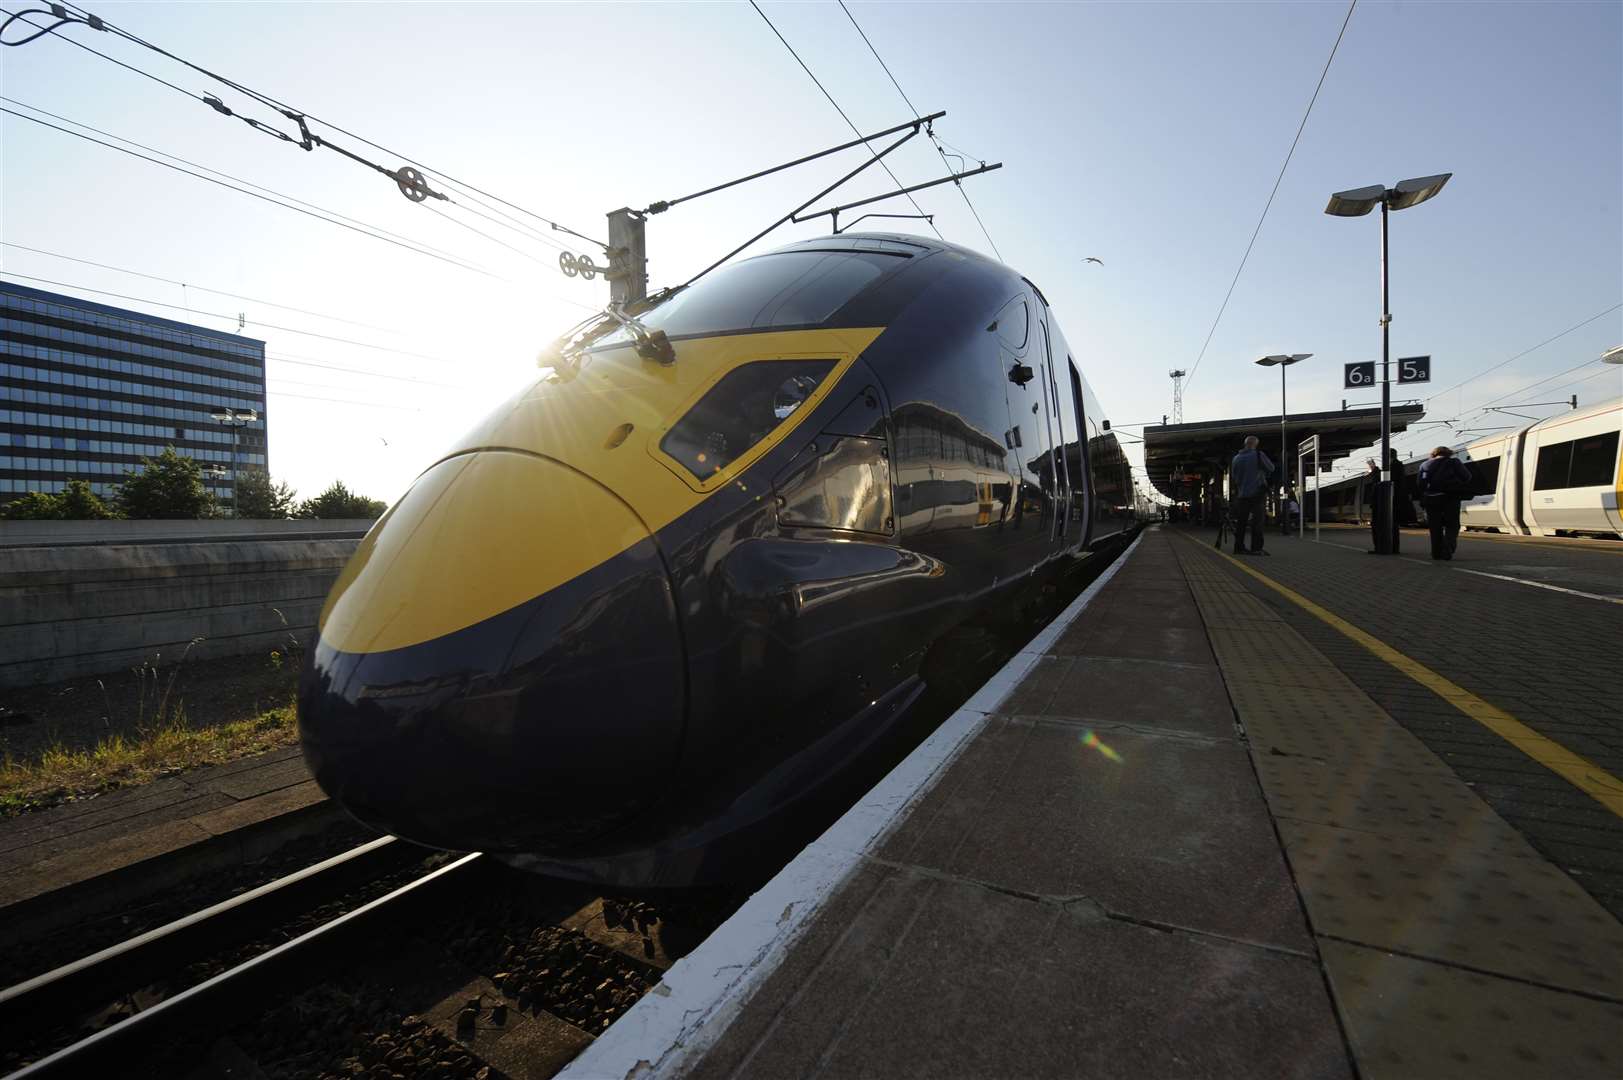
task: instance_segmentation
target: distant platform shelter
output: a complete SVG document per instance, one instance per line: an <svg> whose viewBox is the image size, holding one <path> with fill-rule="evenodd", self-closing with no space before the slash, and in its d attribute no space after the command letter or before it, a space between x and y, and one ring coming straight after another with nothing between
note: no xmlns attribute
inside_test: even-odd
<svg viewBox="0 0 1623 1080"><path fill-rule="evenodd" d="M1285 426L1285 451L1282 455L1280 415L1241 418L1145 427L1143 436L1146 470L1151 481L1163 495L1196 508L1214 508L1222 497L1223 478L1233 455L1241 449L1246 435L1257 435L1262 450L1277 462L1283 459L1296 483L1296 450L1310 436L1319 436L1319 469L1322 474L1353 453L1380 440L1380 409L1371 408L1290 415ZM1391 407L1391 434L1396 435L1425 416L1421 404L1404 404ZM1305 462L1305 468L1311 472L1312 462Z"/></svg>

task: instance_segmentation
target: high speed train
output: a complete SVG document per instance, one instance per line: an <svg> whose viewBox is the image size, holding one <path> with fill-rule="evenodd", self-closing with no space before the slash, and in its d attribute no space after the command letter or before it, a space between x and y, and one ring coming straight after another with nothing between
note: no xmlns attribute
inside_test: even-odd
<svg viewBox="0 0 1623 1080"><path fill-rule="evenodd" d="M624 884L688 885L726 874L722 852L746 847L875 744L921 699L933 649L961 626L1012 620L1062 577L1135 528L1129 466L1041 290L1017 273L970 250L908 236L850 233L802 242L730 265L631 316L613 310L546 357L541 375L431 464L367 535L327 598L299 685L299 725L304 754L322 788L361 822L434 848L488 851L524 868Z"/></svg>
<svg viewBox="0 0 1623 1080"><path fill-rule="evenodd" d="M1523 535L1623 535L1623 450L1619 444L1623 426L1623 399L1616 399L1554 416L1454 448L1458 456L1470 465L1475 485L1460 507L1463 528ZM1367 498L1362 477L1326 485L1323 495L1323 520L1360 521ZM1420 459L1404 464L1411 477L1419 470Z"/></svg>

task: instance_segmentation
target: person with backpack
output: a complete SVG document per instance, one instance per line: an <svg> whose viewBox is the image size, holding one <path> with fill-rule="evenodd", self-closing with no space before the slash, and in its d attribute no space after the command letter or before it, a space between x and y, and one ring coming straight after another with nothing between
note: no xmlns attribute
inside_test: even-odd
<svg viewBox="0 0 1623 1080"><path fill-rule="evenodd" d="M1230 493L1235 512L1234 554L1246 554L1265 555L1263 548L1263 505L1274 463L1258 448L1259 438L1251 434L1244 439L1244 449L1233 457L1230 470ZM1250 548L1246 546L1246 530L1248 521L1250 525Z"/></svg>
<svg viewBox="0 0 1623 1080"><path fill-rule="evenodd" d="M1431 556L1433 560L1451 560L1455 551L1460 527L1460 506L1462 499L1470 494L1473 483L1473 475L1468 465L1454 457L1452 450L1446 446L1438 446L1431 451L1427 461L1421 465L1418 477L1421 494L1424 501L1431 542Z"/></svg>

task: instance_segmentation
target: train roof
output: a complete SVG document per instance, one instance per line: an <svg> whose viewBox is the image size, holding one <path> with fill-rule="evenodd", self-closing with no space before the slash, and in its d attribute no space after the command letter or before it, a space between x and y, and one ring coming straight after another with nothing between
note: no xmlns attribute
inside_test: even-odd
<svg viewBox="0 0 1623 1080"><path fill-rule="evenodd" d="M844 232L801 240L772 250L763 254L775 254L788 251L809 250L880 251L912 256L936 252L949 252L1003 269L1008 269L1004 264L974 249L942 240L911 234L884 232Z"/></svg>
<svg viewBox="0 0 1623 1080"><path fill-rule="evenodd" d="M1619 397L1553 415L1529 425L1525 430L1545 430L1566 425L1573 422L1586 420L1609 413L1617 414L1623 419L1623 397ZM1618 376L1623 380L1623 371Z"/></svg>

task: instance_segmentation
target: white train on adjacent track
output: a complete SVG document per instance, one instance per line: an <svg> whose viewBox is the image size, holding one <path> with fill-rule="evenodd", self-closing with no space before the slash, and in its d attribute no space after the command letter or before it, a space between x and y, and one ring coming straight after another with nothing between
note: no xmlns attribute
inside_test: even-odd
<svg viewBox="0 0 1623 1080"><path fill-rule="evenodd" d="M1623 420L1622 398L1564 413L1454 447L1455 453L1471 467L1475 481L1474 492L1461 503L1462 527L1512 534L1544 536L1577 534L1623 536ZM1364 476L1324 486L1323 520L1362 521L1368 498ZM1404 464L1412 479L1422 459Z"/></svg>

